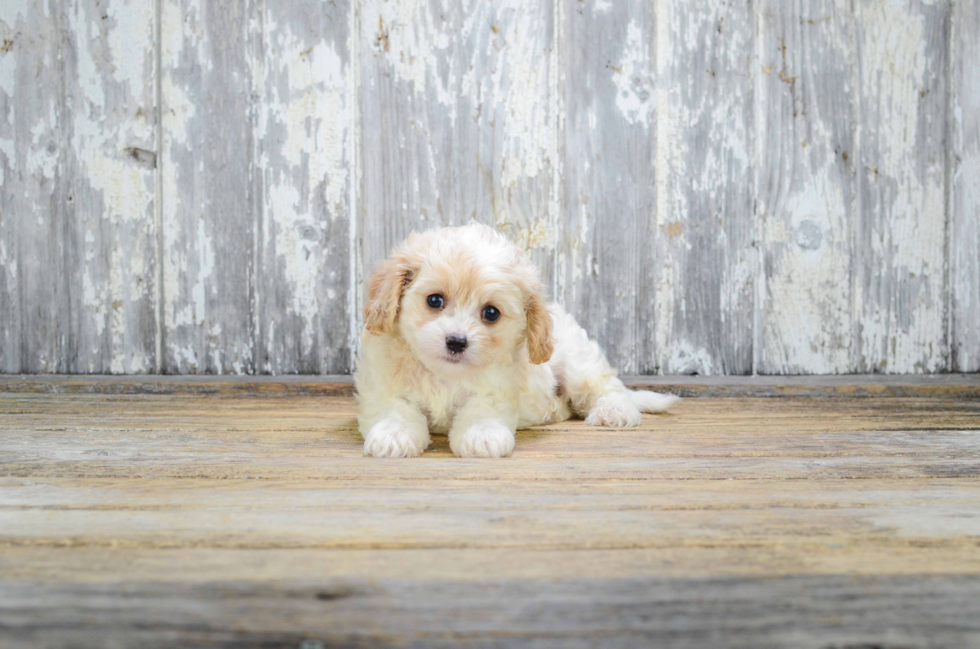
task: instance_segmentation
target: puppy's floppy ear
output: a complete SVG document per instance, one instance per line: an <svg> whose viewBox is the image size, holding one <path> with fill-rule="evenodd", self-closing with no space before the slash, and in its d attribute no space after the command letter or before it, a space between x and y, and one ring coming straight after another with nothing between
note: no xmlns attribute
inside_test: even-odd
<svg viewBox="0 0 980 649"><path fill-rule="evenodd" d="M539 292L532 291L526 303L527 331L526 335L529 355L532 364L539 364L547 362L553 353L554 345L552 334L552 319L550 313Z"/></svg>
<svg viewBox="0 0 980 649"><path fill-rule="evenodd" d="M369 300L363 311L365 326L368 331L375 335L387 334L394 328L404 288L411 282L420 267L419 258L402 249L396 251L389 260L384 261L371 278L369 292Z"/></svg>

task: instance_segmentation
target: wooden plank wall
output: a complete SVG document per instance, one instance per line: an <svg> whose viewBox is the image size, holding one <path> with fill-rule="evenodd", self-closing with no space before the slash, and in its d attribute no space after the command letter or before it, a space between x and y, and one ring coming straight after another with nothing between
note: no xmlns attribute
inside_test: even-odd
<svg viewBox="0 0 980 649"><path fill-rule="evenodd" d="M623 372L645 374L907 373L980 370L980 59L980 11L973 1L802 0L798 2L546 0L335 0L251 0L232 4L203 0L9 0L0 4L0 373L345 373L351 368L366 280L377 260L412 229L479 221L496 226L533 255L553 296L579 317Z"/></svg>

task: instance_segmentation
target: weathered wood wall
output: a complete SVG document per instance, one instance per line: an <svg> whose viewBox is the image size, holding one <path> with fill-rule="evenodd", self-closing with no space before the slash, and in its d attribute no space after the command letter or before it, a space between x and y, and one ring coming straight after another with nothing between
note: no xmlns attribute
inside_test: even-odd
<svg viewBox="0 0 980 649"><path fill-rule="evenodd" d="M497 226L534 255L554 296L576 314L625 373L759 374L980 371L980 10L975 0L624 1L620 0L244 0L4 0L0 5L0 372L125 373L342 373L349 371L366 279L376 261L412 229L479 221Z"/></svg>

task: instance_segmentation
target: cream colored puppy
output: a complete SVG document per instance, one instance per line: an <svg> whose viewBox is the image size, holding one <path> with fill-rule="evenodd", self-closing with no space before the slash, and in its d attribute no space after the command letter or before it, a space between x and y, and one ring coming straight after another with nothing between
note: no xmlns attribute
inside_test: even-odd
<svg viewBox="0 0 980 649"><path fill-rule="evenodd" d="M480 224L439 229L411 235L372 276L355 378L359 404L358 426L365 440L364 454L380 457L416 457L430 445L430 433L448 434L453 453L462 457L502 457L512 453L517 428L561 421L578 414L595 426L635 427L641 423L641 412L661 412L677 401L676 397L626 389L594 341L560 306L543 302L537 271L522 251L495 230Z"/></svg>

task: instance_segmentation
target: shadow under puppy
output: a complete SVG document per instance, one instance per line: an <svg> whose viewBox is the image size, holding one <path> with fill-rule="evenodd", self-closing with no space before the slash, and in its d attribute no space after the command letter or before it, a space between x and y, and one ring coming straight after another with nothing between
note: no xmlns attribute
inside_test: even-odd
<svg viewBox="0 0 980 649"><path fill-rule="evenodd" d="M635 427L641 423L641 412L665 411L678 397L626 389L595 342L559 305L544 303L538 272L523 252L498 232L481 224L438 229L411 234L372 276L355 377L365 454L380 457L417 457L430 445L430 433L448 434L452 451L460 457L503 457L513 452L516 428L562 421L576 414L594 426Z"/></svg>

